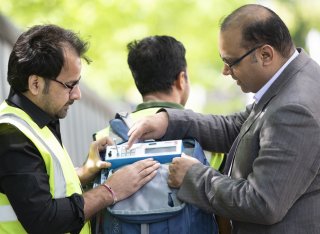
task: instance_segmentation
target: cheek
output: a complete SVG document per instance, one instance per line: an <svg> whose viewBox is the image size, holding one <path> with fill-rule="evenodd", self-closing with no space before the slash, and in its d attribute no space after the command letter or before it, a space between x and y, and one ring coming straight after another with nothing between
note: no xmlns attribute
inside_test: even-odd
<svg viewBox="0 0 320 234"><path fill-rule="evenodd" d="M247 81L248 86L250 90L250 92L255 93L259 91L262 87L258 79L256 78L258 77L250 77L250 80Z"/></svg>
<svg viewBox="0 0 320 234"><path fill-rule="evenodd" d="M53 93L52 98L53 102L57 108L64 106L69 100L69 93L65 92L60 92L62 91Z"/></svg>

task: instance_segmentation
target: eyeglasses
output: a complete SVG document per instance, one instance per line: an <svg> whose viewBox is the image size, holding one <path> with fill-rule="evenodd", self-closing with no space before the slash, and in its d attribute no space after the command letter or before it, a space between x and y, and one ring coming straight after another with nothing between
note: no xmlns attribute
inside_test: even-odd
<svg viewBox="0 0 320 234"><path fill-rule="evenodd" d="M58 80L54 79L49 79L56 82L62 85L67 89L70 89L69 93L70 92L78 85L79 85L80 79L79 79L71 84L64 83Z"/></svg>
<svg viewBox="0 0 320 234"><path fill-rule="evenodd" d="M264 45L260 45L258 46L257 46L253 48L247 52L239 58L232 62L231 63L226 61L223 59L224 64L231 70L233 66L238 64L247 56L254 51Z"/></svg>

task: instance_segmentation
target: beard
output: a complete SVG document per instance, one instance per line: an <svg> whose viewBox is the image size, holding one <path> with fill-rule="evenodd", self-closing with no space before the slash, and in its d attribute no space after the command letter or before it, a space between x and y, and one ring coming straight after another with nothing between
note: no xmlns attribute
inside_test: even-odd
<svg viewBox="0 0 320 234"><path fill-rule="evenodd" d="M74 101L72 100L68 101L55 115L55 118L60 119L62 119L66 117L69 109L69 105L70 106L72 105Z"/></svg>

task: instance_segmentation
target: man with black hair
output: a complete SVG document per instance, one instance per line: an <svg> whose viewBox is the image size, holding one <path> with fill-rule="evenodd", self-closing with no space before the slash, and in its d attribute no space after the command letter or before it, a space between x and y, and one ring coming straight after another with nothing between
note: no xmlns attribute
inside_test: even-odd
<svg viewBox="0 0 320 234"><path fill-rule="evenodd" d="M191 157L175 158L169 168L170 172L168 182L171 187L179 188L178 197L182 200L232 220L233 233L298 234L319 233L320 203L320 106L318 102L320 95L320 66L308 56L303 49L295 47L287 27L278 15L270 9L258 4L249 4L238 8L225 18L221 25L219 45L220 56L224 62L223 74L231 76L245 93L250 92L254 93L254 103L241 112L226 116L197 114L189 110L180 110L168 109L135 124L128 133L132 135L128 142L129 146L138 139L181 138L185 136L195 136L206 150L230 151L225 168L229 176L223 175L216 170L204 166Z"/></svg>
<svg viewBox="0 0 320 234"><path fill-rule="evenodd" d="M127 45L128 51L128 56L127 61L137 88L141 95L143 100L130 115L132 123L144 116L155 114L161 108L183 109L188 99L190 90L187 69L187 64L185 56L186 52L184 45L171 36L156 36L145 37L140 41L134 40ZM212 167L220 170L224 159L224 153L217 153L205 152ZM96 138L109 135L109 126L96 134Z"/></svg>
<svg viewBox="0 0 320 234"><path fill-rule="evenodd" d="M76 171L67 152L62 143L59 120L67 115L68 109L73 103L81 98L79 83L81 76L81 58L90 61L85 55L87 48L87 43L83 41L72 31L53 25L41 25L32 27L21 35L16 42L10 55L8 66L8 81L11 87L9 97L0 105L0 233L91 233L88 219L98 211L131 195L155 176L159 164L150 159L144 160L128 166L118 171L102 185L83 194L81 186L91 181L101 169L109 167L109 163L100 161L98 152L113 142L108 138L103 138L91 144L87 160L82 167Z"/></svg>
<svg viewBox="0 0 320 234"><path fill-rule="evenodd" d="M150 36L138 41L133 41L128 44L128 64L135 82L137 88L142 96L143 102L136 107L135 111L129 114L128 121L133 123L145 116L154 114L162 108L183 110L189 96L189 83L187 69L187 64L185 56L186 50L181 42L170 36ZM183 230L188 230L188 233L216 233L218 230L214 216L188 204L183 211L163 220L150 225L149 229L150 233L158 233L165 234L176 233ZM99 139L103 136L109 135L113 137L117 137L109 127L96 133L95 137ZM116 222L114 218L107 215L108 219L104 220L104 228L109 230L113 228L111 221ZM224 154L211 154L215 161L218 169L221 164ZM134 233L138 230L140 225L127 223L130 225L135 226L130 233ZM121 224L116 226L121 232ZM139 194L142 199L144 194ZM168 187L165 183L163 188ZM126 223L122 219L121 223Z"/></svg>

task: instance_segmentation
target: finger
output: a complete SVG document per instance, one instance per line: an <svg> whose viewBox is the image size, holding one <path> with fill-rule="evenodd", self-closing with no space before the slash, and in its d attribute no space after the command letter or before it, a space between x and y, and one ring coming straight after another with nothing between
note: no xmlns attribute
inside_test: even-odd
<svg viewBox="0 0 320 234"><path fill-rule="evenodd" d="M102 161L98 161L97 163L97 167L100 169L103 169L111 167L111 163L109 162Z"/></svg>
<svg viewBox="0 0 320 234"><path fill-rule="evenodd" d="M182 152L181 157L186 158L194 158L190 156L184 153L183 154Z"/></svg>
<svg viewBox="0 0 320 234"><path fill-rule="evenodd" d="M172 160L172 164L173 164L177 163L180 159L180 157L174 157ZM182 152L182 154L183 154L183 153ZM181 156L182 156L182 155L181 154Z"/></svg>
<svg viewBox="0 0 320 234"><path fill-rule="evenodd" d="M150 128L150 123L148 123L148 119L147 117L137 122L132 126L128 132L128 136L129 136L128 142L127 149L131 148L132 145L140 139L143 140L152 138L152 134L150 134L151 132L147 129Z"/></svg>
<svg viewBox="0 0 320 234"><path fill-rule="evenodd" d="M169 175L173 173L175 170L175 166L172 162L171 165L170 163L168 168L169 172Z"/></svg>
<svg viewBox="0 0 320 234"><path fill-rule="evenodd" d="M156 176L157 172L157 170L153 170L155 171L151 171L153 172L147 175L148 176L142 177L142 178L139 182L140 187L141 187L151 180Z"/></svg>
<svg viewBox="0 0 320 234"><path fill-rule="evenodd" d="M140 140L146 140L153 139L153 132L144 132L144 130L142 129L136 129L130 134L132 135L128 135L129 137L127 144L126 149L130 149L132 146L132 145L136 143Z"/></svg>
<svg viewBox="0 0 320 234"><path fill-rule="evenodd" d="M144 159L134 162L133 165L137 165L138 168L140 164L141 167L142 166L146 163L151 162L149 161L154 162L156 161L152 158L147 158L145 159Z"/></svg>
<svg viewBox="0 0 320 234"><path fill-rule="evenodd" d="M137 129L137 124L139 123L137 122L132 125L132 126L129 130L127 134L129 136L131 136L133 132Z"/></svg>
<svg viewBox="0 0 320 234"><path fill-rule="evenodd" d="M99 151L101 151L105 149L107 145L113 144L112 143L112 142L110 138L108 137L104 137L94 142L95 145Z"/></svg>
<svg viewBox="0 0 320 234"><path fill-rule="evenodd" d="M168 182L169 187L173 188L177 188L180 186L177 186L177 182L176 184L174 177L168 177L167 184Z"/></svg>
<svg viewBox="0 0 320 234"><path fill-rule="evenodd" d="M128 146L130 149L132 145L138 141L143 133L141 126L140 127L141 120L137 122L129 129L127 136L128 135L129 137L128 142Z"/></svg>
<svg viewBox="0 0 320 234"><path fill-rule="evenodd" d="M107 138L106 136L106 144L109 145L113 145L114 143L115 142L111 139L112 138L108 136Z"/></svg>
<svg viewBox="0 0 320 234"><path fill-rule="evenodd" d="M135 125L129 130L128 134L129 138L127 143L127 147L125 148L129 149L131 148L133 144L137 142L140 137L140 133L139 132L136 128L136 125Z"/></svg>
<svg viewBox="0 0 320 234"><path fill-rule="evenodd" d="M158 162L150 166L145 168L139 172L139 176L140 174L143 178L144 177L150 174L154 171L158 169L160 166L160 162L159 164Z"/></svg>
<svg viewBox="0 0 320 234"><path fill-rule="evenodd" d="M146 168L151 166L157 163L153 158L148 158L146 159L140 160L132 164L132 166L136 168L137 169L139 173Z"/></svg>
<svg viewBox="0 0 320 234"><path fill-rule="evenodd" d="M168 183L170 180L170 183L173 183L175 176L174 177L175 173L172 171L173 170L169 171L168 176Z"/></svg>
<svg viewBox="0 0 320 234"><path fill-rule="evenodd" d="M90 151L97 151L99 149L99 145L97 141L93 141L90 145Z"/></svg>

